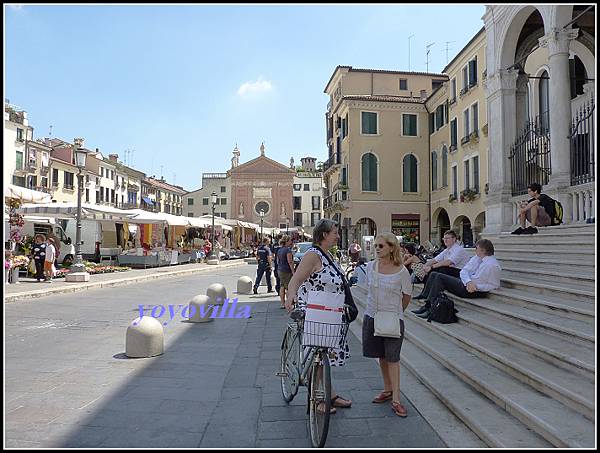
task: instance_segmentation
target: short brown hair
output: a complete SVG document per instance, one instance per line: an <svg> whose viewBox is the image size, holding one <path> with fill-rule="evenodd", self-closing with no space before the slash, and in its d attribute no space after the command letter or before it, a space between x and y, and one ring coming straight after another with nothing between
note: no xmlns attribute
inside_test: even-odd
<svg viewBox="0 0 600 453"><path fill-rule="evenodd" d="M338 223L335 221L330 219L322 218L317 223L313 231L313 242L312 240L313 245L320 245L324 238L324 234L331 232L333 229L338 227Z"/></svg>
<svg viewBox="0 0 600 453"><path fill-rule="evenodd" d="M479 247L484 250L487 256L491 256L494 255L494 247L491 241L487 239L481 239L476 242L476 247Z"/></svg>
<svg viewBox="0 0 600 453"><path fill-rule="evenodd" d="M45 241L46 239L45 235L44 235L40 233L39 233L35 235L35 239L41 238L42 241Z"/></svg>
<svg viewBox="0 0 600 453"><path fill-rule="evenodd" d="M454 237L456 239L458 238L457 234L452 230L447 230L444 234L444 236L448 235Z"/></svg>

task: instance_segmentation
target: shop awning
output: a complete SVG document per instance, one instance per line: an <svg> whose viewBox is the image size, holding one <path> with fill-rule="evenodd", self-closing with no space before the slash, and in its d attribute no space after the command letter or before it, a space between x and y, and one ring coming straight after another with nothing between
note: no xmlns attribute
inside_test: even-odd
<svg viewBox="0 0 600 453"><path fill-rule="evenodd" d="M154 205L154 201L151 199L147 197L142 197L142 199L146 204L150 205Z"/></svg>
<svg viewBox="0 0 600 453"><path fill-rule="evenodd" d="M20 200L26 203L49 203L52 201L52 197L50 194L18 186L12 184L8 184L4 190L4 194L5 198L15 198Z"/></svg>
<svg viewBox="0 0 600 453"><path fill-rule="evenodd" d="M46 203L42 204L23 204L16 212L23 215L32 215L47 216L57 218L75 219L77 216L77 203ZM88 220L129 220L136 216L134 212L133 214L130 210L123 210L107 206L82 203L82 218Z"/></svg>

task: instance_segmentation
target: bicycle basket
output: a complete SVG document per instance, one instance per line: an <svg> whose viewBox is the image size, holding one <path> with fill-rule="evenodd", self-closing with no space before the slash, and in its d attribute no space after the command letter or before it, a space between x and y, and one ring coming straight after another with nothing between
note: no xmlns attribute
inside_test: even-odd
<svg viewBox="0 0 600 453"><path fill-rule="evenodd" d="M334 348L338 348L344 343L349 327L349 323L324 323L313 321L304 320L303 340L302 342L303 346Z"/></svg>

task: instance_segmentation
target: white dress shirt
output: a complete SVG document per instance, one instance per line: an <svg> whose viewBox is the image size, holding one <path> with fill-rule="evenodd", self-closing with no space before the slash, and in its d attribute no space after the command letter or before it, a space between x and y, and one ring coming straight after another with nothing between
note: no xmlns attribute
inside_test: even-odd
<svg viewBox="0 0 600 453"><path fill-rule="evenodd" d="M460 278L465 286L470 282L476 283L475 284L477 291L487 292L500 287L500 278L501 268L494 255L481 258L476 255L472 257L460 273Z"/></svg>
<svg viewBox="0 0 600 453"><path fill-rule="evenodd" d="M440 262L446 260L450 260L452 263L452 267L455 267L461 269L466 265L469 260L469 256L463 246L457 243L455 243L451 248L447 248L434 258L436 262Z"/></svg>

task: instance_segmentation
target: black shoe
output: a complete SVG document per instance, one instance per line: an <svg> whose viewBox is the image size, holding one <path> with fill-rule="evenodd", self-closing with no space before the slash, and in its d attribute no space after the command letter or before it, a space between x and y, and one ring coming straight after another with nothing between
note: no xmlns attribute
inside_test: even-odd
<svg viewBox="0 0 600 453"><path fill-rule="evenodd" d="M425 304L420 308L416 310L412 310L412 313L419 315L430 309L430 308L429 304Z"/></svg>
<svg viewBox="0 0 600 453"><path fill-rule="evenodd" d="M523 232L523 234L534 234L538 233L538 231L536 227L528 226Z"/></svg>
<svg viewBox="0 0 600 453"><path fill-rule="evenodd" d="M253 294L258 294L258 292L256 288L253 289Z"/></svg>
<svg viewBox="0 0 600 453"><path fill-rule="evenodd" d="M414 300L420 300L425 299L425 296L422 294L420 294L411 298Z"/></svg>
<svg viewBox="0 0 600 453"><path fill-rule="evenodd" d="M271 289L266 292L271 293L276 292L273 290Z"/></svg>
<svg viewBox="0 0 600 453"><path fill-rule="evenodd" d="M416 315L421 318L426 319L428 318L430 314L430 310L428 309L423 313Z"/></svg>
<svg viewBox="0 0 600 453"><path fill-rule="evenodd" d="M518 227L518 228L511 233L511 234L515 235L519 235L523 234L524 230L525 231L522 227Z"/></svg>

